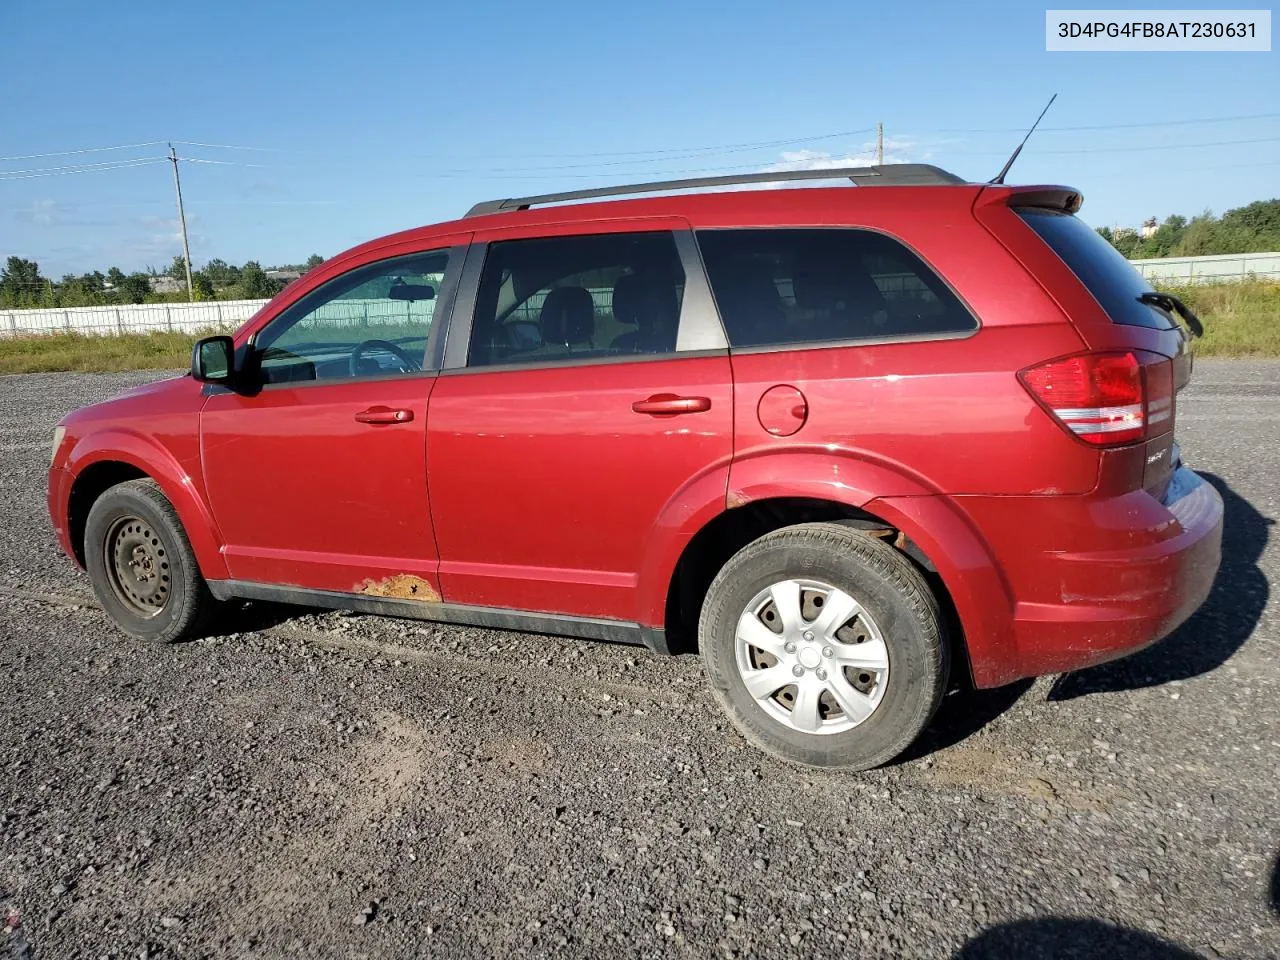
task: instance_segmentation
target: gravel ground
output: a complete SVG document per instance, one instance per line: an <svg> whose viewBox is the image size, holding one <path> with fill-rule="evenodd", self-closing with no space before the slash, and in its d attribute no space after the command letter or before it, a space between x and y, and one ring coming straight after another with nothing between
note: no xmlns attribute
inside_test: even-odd
<svg viewBox="0 0 1280 960"><path fill-rule="evenodd" d="M1269 529L1280 509L1280 363L1203 361L1179 409L1179 432L1186 461L1214 476L1228 503L1226 564L1210 602L1185 628L1148 652L1106 667L989 692L952 694L923 742L899 765L855 777L793 770L748 748L711 705L695 658L660 659L634 648L259 605L238 613L222 636L158 650L121 638L93 605L86 580L55 551L42 502L50 432L65 410L107 397L152 375L39 375L0 378L0 898L12 957L540 956L1280 957L1280 612L1280 536Z"/></svg>

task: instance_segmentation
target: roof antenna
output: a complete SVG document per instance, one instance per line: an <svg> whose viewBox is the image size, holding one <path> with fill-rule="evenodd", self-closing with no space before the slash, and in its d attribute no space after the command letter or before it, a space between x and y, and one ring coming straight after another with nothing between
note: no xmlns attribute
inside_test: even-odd
<svg viewBox="0 0 1280 960"><path fill-rule="evenodd" d="M1049 108L1056 99L1058 94L1054 93L1043 110L996 177L989 181L990 184L1003 184L1006 176L1012 166L1020 154L1027 141L1047 112Z"/></svg>

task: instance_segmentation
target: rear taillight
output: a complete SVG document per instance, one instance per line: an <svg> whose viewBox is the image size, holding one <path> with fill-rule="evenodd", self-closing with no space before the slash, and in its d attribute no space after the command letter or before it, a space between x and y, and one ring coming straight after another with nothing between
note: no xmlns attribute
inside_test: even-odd
<svg viewBox="0 0 1280 960"><path fill-rule="evenodd" d="M1019 376L1025 387L1062 425L1081 440L1095 446L1118 446L1161 435L1172 428L1173 410L1173 374L1171 362L1166 357L1139 351L1119 353L1089 353L1046 362L1021 370Z"/></svg>

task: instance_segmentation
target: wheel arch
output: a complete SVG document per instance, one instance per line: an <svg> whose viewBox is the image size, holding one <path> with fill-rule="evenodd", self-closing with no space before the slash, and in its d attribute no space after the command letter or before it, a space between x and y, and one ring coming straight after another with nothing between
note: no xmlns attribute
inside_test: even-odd
<svg viewBox="0 0 1280 960"><path fill-rule="evenodd" d="M66 468L72 477L65 507L68 524L68 534L76 561L83 567L85 522L93 503L107 490L120 483L136 479L152 479L173 506L182 524L205 579L224 579L228 576L218 531L212 515L200 494L198 481L171 453L150 438L131 432L121 431L87 437L75 445L67 460Z"/></svg>
<svg viewBox="0 0 1280 960"><path fill-rule="evenodd" d="M932 556L902 527L874 510L874 501L864 506L841 500L818 497L769 497L726 510L709 519L686 543L666 583L662 614L668 653L689 653L697 651L697 622L710 583L729 558L753 541L776 530L802 523L829 522L854 527L885 540L906 555L921 571L942 608L949 634L954 637L953 663L969 666L965 627L959 615L947 579L940 574ZM930 541L931 551L939 547Z"/></svg>

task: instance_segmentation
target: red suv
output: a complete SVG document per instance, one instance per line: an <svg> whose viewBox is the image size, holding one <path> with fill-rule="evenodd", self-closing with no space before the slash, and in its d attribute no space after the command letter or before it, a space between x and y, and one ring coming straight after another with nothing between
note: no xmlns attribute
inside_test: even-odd
<svg viewBox="0 0 1280 960"><path fill-rule="evenodd" d="M714 694L747 739L785 760L863 769L895 758L928 724L955 668L980 688L1095 664L1147 646L1183 622L1207 596L1219 563L1223 506L1214 488L1181 464L1174 436L1177 391L1189 380L1191 356L1177 301L1155 291L1075 214L1081 196L1070 188L970 184L933 166L899 166L654 184L482 203L454 222L394 234L337 256L289 287L234 334L200 340L189 373L70 414L56 430L47 499L61 548L86 569L102 606L126 633L168 642L192 635L223 600L261 599L645 645L658 653L699 650ZM860 185L670 194L675 188L841 176ZM662 196L566 204L646 191Z"/></svg>

